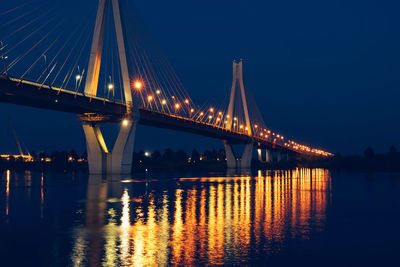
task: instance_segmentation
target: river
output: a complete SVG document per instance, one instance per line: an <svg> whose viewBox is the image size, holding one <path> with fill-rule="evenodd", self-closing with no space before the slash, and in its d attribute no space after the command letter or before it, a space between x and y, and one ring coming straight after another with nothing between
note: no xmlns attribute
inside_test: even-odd
<svg viewBox="0 0 400 267"><path fill-rule="evenodd" d="M390 264L397 262L400 237L400 173L329 172L323 169L296 169L277 171L260 171L253 173L229 174L175 175L171 174L111 177L89 176L83 173L2 172L0 184L0 266L133 266L200 265L218 265L321 266L337 266Z"/></svg>

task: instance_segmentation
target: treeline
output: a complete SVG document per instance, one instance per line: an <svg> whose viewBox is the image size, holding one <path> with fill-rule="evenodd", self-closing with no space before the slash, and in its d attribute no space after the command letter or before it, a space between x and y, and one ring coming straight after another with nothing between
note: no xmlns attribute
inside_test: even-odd
<svg viewBox="0 0 400 267"><path fill-rule="evenodd" d="M293 157L285 158L279 163L275 160L271 163L261 163L257 159L253 158L252 168L257 169L271 169L303 167L351 170L400 170L400 154L394 146L391 146L388 152L384 154L378 154L369 146L362 155L342 155L338 152L334 157L322 159ZM150 152L142 150L133 154L133 171L157 170L178 171L192 169L203 170L222 171L226 169L225 152L223 149L217 150L207 150L200 152L197 150L188 153L180 149L175 151L169 148L162 152L158 150ZM87 153L78 154L75 150L70 151L56 151L50 154L32 152L29 160L19 156L4 158L0 158L0 169L25 170L61 170L65 171L76 170L88 170Z"/></svg>
<svg viewBox="0 0 400 267"><path fill-rule="evenodd" d="M42 152L38 153L34 152L30 152L30 156L12 156L0 158L0 169L25 170L25 169L32 170L87 170L87 153L85 152L79 155L75 150L69 151L56 151L49 154Z"/></svg>
<svg viewBox="0 0 400 267"><path fill-rule="evenodd" d="M201 153L197 150L193 150L190 154L181 149L176 151L169 148L164 151L155 150L151 152L144 151L134 152L133 159L133 164L134 170L162 170L160 169L170 170L195 168L206 169L213 169L217 170L225 168L225 154L224 150L206 150ZM52 170L88 170L87 153L86 151L79 155L74 149L70 151L56 151L50 154L43 152L38 153L34 152L30 152L31 158L16 156L12 156L5 158L0 158L0 169L7 169Z"/></svg>
<svg viewBox="0 0 400 267"><path fill-rule="evenodd" d="M342 155L338 153L333 157L328 159L305 162L306 167L312 167L316 166L321 167L332 169L355 170L400 170L400 154L394 146L391 146L388 152L383 154L376 153L371 147L366 148L362 155Z"/></svg>
<svg viewBox="0 0 400 267"><path fill-rule="evenodd" d="M146 152L142 150L138 152L134 153L133 160L134 170L179 170L196 168L194 169L203 169L218 170L226 168L225 157L225 150L206 150L201 153L195 149L191 153L187 153L182 149L175 151L169 148L162 153L158 150L154 150L152 153Z"/></svg>

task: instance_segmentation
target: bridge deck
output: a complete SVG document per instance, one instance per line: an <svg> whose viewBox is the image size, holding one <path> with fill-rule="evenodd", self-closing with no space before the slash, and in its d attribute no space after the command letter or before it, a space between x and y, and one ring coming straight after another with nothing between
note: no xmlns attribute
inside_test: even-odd
<svg viewBox="0 0 400 267"><path fill-rule="evenodd" d="M122 120L126 115L126 105L120 102L102 98L87 96L81 93L48 86L28 81L12 78L8 78L0 76L0 102L9 103L26 106L65 112L81 115L90 113L100 115L106 118L111 122L117 122ZM245 134L234 132L215 125L196 121L186 117L179 116L172 114L161 113L143 108L139 108L140 116L140 124L186 132L228 141L234 144L242 144L249 143L253 139L255 147L266 148L294 153L300 153L296 151L282 145L273 143L257 137L251 137Z"/></svg>

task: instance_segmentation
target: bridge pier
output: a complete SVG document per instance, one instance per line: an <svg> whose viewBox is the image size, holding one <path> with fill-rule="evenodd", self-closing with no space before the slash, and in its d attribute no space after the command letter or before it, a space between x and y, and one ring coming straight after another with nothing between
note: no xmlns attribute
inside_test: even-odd
<svg viewBox="0 0 400 267"><path fill-rule="evenodd" d="M265 160L263 160L262 149L258 148L260 149L257 149L258 154L258 158L260 162L265 163L271 163L273 159L273 157L271 151L267 149L265 151Z"/></svg>
<svg viewBox="0 0 400 267"><path fill-rule="evenodd" d="M253 143L246 144L246 145L242 154L242 157L238 160L236 160L236 158L231 144L230 144L226 141L224 141L225 152L226 156L227 165L228 169L240 168L241 169L247 169L251 168L252 155L253 149Z"/></svg>
<svg viewBox="0 0 400 267"><path fill-rule="evenodd" d="M261 162L264 162L262 156L262 149L258 148L257 151L258 160Z"/></svg>
<svg viewBox="0 0 400 267"><path fill-rule="evenodd" d="M266 160L264 160L268 163L271 163L272 161L272 154L270 150L266 149Z"/></svg>
<svg viewBox="0 0 400 267"><path fill-rule="evenodd" d="M277 161L278 163L281 162L282 158L281 151L278 151L277 154Z"/></svg>
<svg viewBox="0 0 400 267"><path fill-rule="evenodd" d="M89 172L91 174L130 174L132 171L133 153L136 128L138 120L133 118L129 119L124 119L121 125L120 130L112 151L109 151L107 147L99 126L100 125L86 122L82 122L83 129L86 137Z"/></svg>

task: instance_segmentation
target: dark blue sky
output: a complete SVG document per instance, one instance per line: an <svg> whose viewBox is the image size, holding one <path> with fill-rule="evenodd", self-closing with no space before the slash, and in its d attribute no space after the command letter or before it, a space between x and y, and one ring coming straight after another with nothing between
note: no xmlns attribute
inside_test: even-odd
<svg viewBox="0 0 400 267"><path fill-rule="evenodd" d="M231 79L231 63L234 58L243 58L246 83L256 99L267 125L287 136L292 136L302 142L334 152L351 153L360 153L369 145L380 152L386 152L391 144L400 148L400 108L398 103L400 98L400 34L399 1L393 1L318 0L247 1L134 1L145 22L169 59L192 98L200 103L210 98L222 99L229 93ZM32 150L75 149L82 152L85 145L83 132L76 117L72 115L1 104L0 109L0 122L3 129L0 133L0 152L18 152L8 128L8 116L12 117L20 139ZM171 148L222 148L222 142L202 137L139 126L136 141L136 149ZM88 1L92 9L94 1Z"/></svg>

